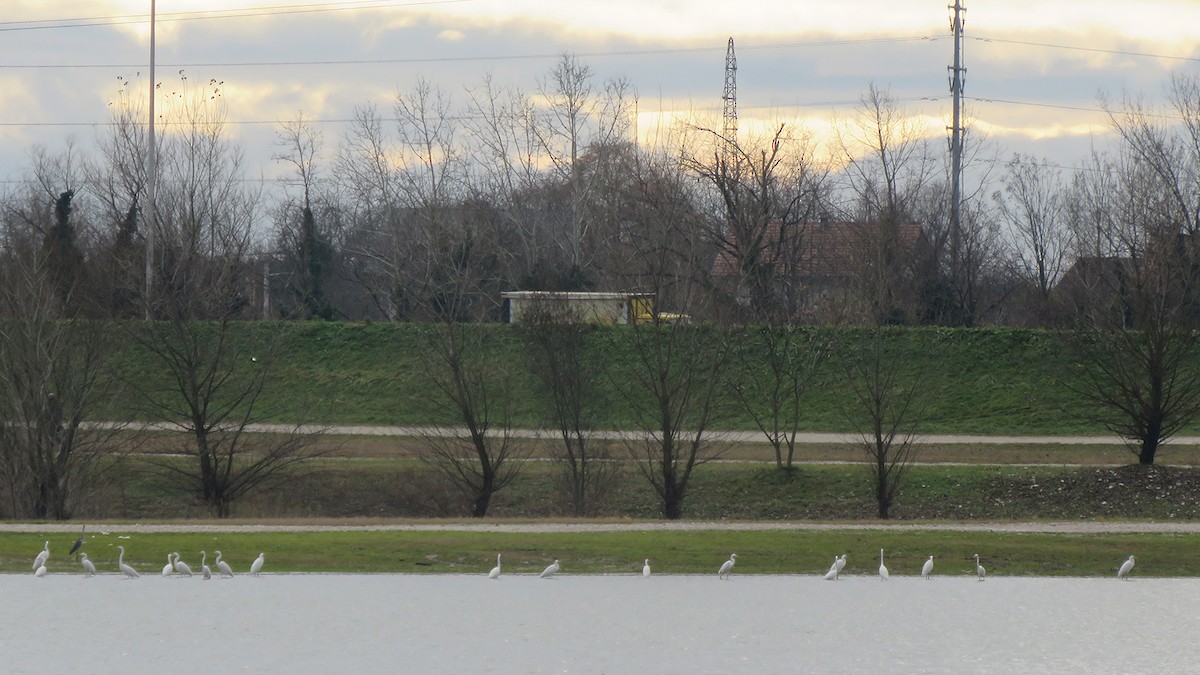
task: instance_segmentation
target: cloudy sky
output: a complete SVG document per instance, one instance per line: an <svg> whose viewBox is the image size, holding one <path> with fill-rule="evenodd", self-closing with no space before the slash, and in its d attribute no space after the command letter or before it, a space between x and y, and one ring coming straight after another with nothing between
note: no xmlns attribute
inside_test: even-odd
<svg viewBox="0 0 1200 675"><path fill-rule="evenodd" d="M456 97L489 74L496 82L533 89L562 52L573 52L601 78L626 77L639 94L639 128L645 135L659 115L720 115L726 39L735 37L738 61L738 98L741 128L748 131L784 121L822 132L832 119L848 116L870 83L887 88L909 113L925 117L931 135L942 136L950 110L946 70L952 55L947 0L374 0L317 3L313 0L158 0L157 77L166 90L178 86L182 70L190 87L221 80L231 131L242 144L253 171L270 177L283 169L270 160L276 123L303 114L323 131L327 145L336 143L355 107L372 102L387 111L396 93L423 77ZM1040 155L1069 166L1109 138L1103 114L1098 113L1098 94L1139 96L1160 105L1171 73L1200 71L1200 3L1190 0L968 0L965 51L967 109L1002 158L1018 151ZM147 88L149 0L0 0L0 181L10 184L22 175L35 144L59 152L72 137L79 148L90 149L109 118L109 105L125 81Z"/></svg>

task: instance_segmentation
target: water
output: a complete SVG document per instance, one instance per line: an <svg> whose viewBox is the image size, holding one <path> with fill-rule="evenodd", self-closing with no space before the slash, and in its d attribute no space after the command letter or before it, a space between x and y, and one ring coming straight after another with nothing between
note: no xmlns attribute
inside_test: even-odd
<svg viewBox="0 0 1200 675"><path fill-rule="evenodd" d="M114 673L173 672L335 673L358 672L435 673L952 673L1075 672L1152 673L1195 671L1200 660L1200 579L1072 579L936 577L927 582L914 577L844 577L835 583L808 576L736 576L725 583L712 576L560 576L551 580L507 575L494 582L480 576L362 575L273 575L209 581L151 576L129 581L111 574L89 579L54 573L41 580L29 575L0 575L0 659L5 673Z"/></svg>

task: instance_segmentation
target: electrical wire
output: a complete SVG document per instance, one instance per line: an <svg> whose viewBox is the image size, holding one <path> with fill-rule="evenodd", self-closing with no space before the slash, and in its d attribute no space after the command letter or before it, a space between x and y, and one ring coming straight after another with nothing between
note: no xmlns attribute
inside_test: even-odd
<svg viewBox="0 0 1200 675"><path fill-rule="evenodd" d="M997 43L1026 46L1115 55L1193 62L1200 62L1200 58L1194 57L1159 54L1155 53L1079 46L1018 40L981 36L963 36L971 40L988 43Z"/></svg>
<svg viewBox="0 0 1200 675"><path fill-rule="evenodd" d="M358 59L343 59L296 61L181 62L157 64L165 68L238 67L282 67L388 65L427 63L477 62L557 59L562 57L562 51L553 52L499 55ZM927 41L938 39L930 36L911 36L907 37L873 38L803 42L767 43L738 46L739 51L769 50L795 48L813 48ZM726 46L705 46L626 50L611 50L571 53L578 58L645 56L715 52L725 52ZM19 64L0 63L0 70L11 69L127 69L144 67L146 63Z"/></svg>
<svg viewBox="0 0 1200 675"><path fill-rule="evenodd" d="M468 3L476 0L410 0L402 3L392 0L360 0L348 2L331 2L303 5L280 5L251 9L212 10L156 14L156 22L173 22L319 13L374 9ZM0 32L15 32L123 25L149 22L149 14L104 17L87 17L64 19L10 21L0 22Z"/></svg>

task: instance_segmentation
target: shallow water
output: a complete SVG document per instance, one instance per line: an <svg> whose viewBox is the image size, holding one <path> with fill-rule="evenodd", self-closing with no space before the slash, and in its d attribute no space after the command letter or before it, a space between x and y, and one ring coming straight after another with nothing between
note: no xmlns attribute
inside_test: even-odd
<svg viewBox="0 0 1200 675"><path fill-rule="evenodd" d="M911 577L844 577L835 583L808 576L737 576L723 583L714 576L560 576L550 580L508 575L494 582L481 576L367 575L272 575L209 581L151 576L129 581L112 574L90 578L54 573L41 580L29 575L0 575L0 656L6 673L283 672L532 673L843 673L1186 672L1200 664L1200 579L1073 579L937 577L927 581Z"/></svg>

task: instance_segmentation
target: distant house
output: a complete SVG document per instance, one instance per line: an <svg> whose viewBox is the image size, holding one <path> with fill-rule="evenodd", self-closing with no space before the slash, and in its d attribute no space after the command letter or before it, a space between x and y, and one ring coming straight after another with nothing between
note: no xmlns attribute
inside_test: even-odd
<svg viewBox="0 0 1200 675"><path fill-rule="evenodd" d="M874 269L884 266L910 278L913 253L926 241L922 227L915 223L902 223L889 230L879 223L840 221L821 221L785 225L774 221L752 242L739 241L735 235L727 237L714 260L713 275L724 280L740 304L751 302L752 267L777 286L798 285L810 306L832 295L841 295Z"/></svg>

